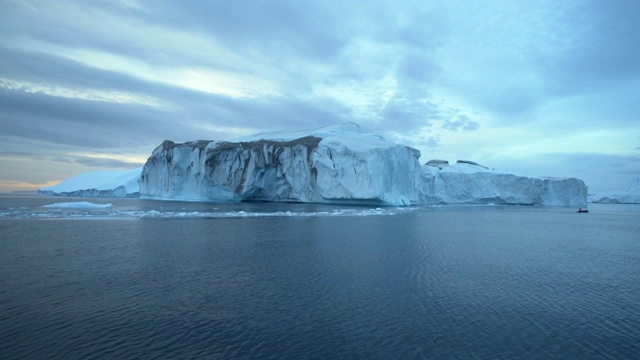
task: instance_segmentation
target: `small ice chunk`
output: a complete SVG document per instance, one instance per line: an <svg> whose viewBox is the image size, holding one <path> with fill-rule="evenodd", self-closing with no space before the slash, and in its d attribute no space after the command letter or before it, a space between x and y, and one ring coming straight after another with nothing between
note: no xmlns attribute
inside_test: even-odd
<svg viewBox="0 0 640 360"><path fill-rule="evenodd" d="M111 203L103 204L97 204L89 202L65 202L63 203L55 203L42 206L42 207L47 208L63 208L84 209L109 209L114 207Z"/></svg>

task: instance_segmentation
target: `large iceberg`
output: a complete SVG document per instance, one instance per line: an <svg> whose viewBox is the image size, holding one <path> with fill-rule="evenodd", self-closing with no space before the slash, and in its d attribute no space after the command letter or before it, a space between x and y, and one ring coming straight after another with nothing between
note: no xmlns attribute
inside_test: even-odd
<svg viewBox="0 0 640 360"><path fill-rule="evenodd" d="M220 201L264 201L330 203L352 203L406 205L419 203L420 166L418 161L420 151L388 141L380 136L366 133L356 123L346 123L303 132L261 134L236 141L198 141L177 144L168 140L155 149L143 168L140 180L140 193L142 198Z"/></svg>
<svg viewBox="0 0 640 360"><path fill-rule="evenodd" d="M70 178L55 186L38 190L41 194L75 196L139 197L150 199L205 201L256 201L390 205L435 204L499 204L587 206L587 188L583 181L575 178L537 178L518 176L488 168L471 161L459 161L451 166L446 160L432 160L421 166L418 161L420 154L418 150L389 141L383 137L365 132L359 125L350 122L307 131L263 133L230 141L196 141L178 144L167 140L154 150L143 167L124 172L94 172Z"/></svg>
<svg viewBox="0 0 640 360"><path fill-rule="evenodd" d="M617 191L595 194L594 194L592 198L592 202L597 203L620 204L640 204L640 177L637 177L630 180L627 189L623 191Z"/></svg>
<svg viewBox="0 0 640 360"><path fill-rule="evenodd" d="M141 167L135 169L122 171L118 170L100 171L85 173L69 178L53 186L38 189L38 193L42 195L80 197L139 197L139 180L142 169Z"/></svg>
<svg viewBox="0 0 640 360"><path fill-rule="evenodd" d="M423 166L419 166L420 151L388 141L382 137L365 132L357 124L347 123L303 132L277 133L263 133L231 142L223 141L199 141L177 144L167 140L154 150L143 169L140 181L140 193L143 198L218 201L262 201L383 204L390 205L433 204L508 204L586 206L587 187L582 180L570 178L529 178L492 170L470 161L463 161L451 166L444 160L433 160Z"/></svg>

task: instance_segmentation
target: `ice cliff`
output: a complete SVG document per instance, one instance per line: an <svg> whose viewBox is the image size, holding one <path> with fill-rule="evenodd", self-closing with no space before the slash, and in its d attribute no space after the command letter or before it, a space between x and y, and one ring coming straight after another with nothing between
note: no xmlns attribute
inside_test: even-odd
<svg viewBox="0 0 640 360"><path fill-rule="evenodd" d="M261 134L236 141L199 141L180 144L166 141L154 150L143 169L140 180L140 193L143 198L221 201L266 201L332 203L353 203L407 205L418 203L419 159L420 154L417 150L388 141L382 137L364 132L357 124L347 123L300 133Z"/></svg>
<svg viewBox="0 0 640 360"><path fill-rule="evenodd" d="M623 191L618 191L595 194L592 198L592 202L597 203L620 204L640 204L640 177L637 177L630 180L627 189Z"/></svg>
<svg viewBox="0 0 640 360"><path fill-rule="evenodd" d="M587 187L582 180L571 178L539 178L518 176L488 168L471 161L459 160L455 165L448 165L448 162L441 160L431 160L422 168L420 193L423 204L494 204L499 205L506 204L519 205L586 206Z"/></svg>
<svg viewBox="0 0 640 360"><path fill-rule="evenodd" d="M142 168L122 171L115 170L107 171L98 171L80 174L65 180L54 186L38 189L38 193L42 195L77 197L139 197L139 186L138 182Z"/></svg>

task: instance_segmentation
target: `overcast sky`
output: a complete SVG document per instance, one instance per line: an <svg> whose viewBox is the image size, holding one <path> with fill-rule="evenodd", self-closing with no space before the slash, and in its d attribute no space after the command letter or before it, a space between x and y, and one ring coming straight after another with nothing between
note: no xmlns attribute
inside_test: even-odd
<svg viewBox="0 0 640 360"><path fill-rule="evenodd" d="M0 191L40 188L81 172L140 167L154 148L167 138L179 142L201 139L228 139L261 131L317 127L351 120L392 140L420 149L422 164L430 159L473 160L484 165L522 175L576 177L585 180L591 192L625 188L629 178L640 176L640 1L596 0L389 1L305 0L279 1L197 1L173 0L38 1L0 0Z"/></svg>

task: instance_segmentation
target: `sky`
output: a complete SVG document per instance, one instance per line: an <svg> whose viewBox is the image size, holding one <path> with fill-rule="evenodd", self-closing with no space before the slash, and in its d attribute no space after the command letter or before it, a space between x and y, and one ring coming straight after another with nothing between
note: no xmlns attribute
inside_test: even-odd
<svg viewBox="0 0 640 360"><path fill-rule="evenodd" d="M257 132L312 128L353 120L368 130L422 151L421 164L431 159L475 161L486 166L526 176L576 177L584 180L591 192L625 189L629 180L640 175L640 0L527 0L455 1L245 0L223 1L165 0L52 1L0 0L0 192L36 189L88 171L138 168L162 141L227 140Z"/></svg>

